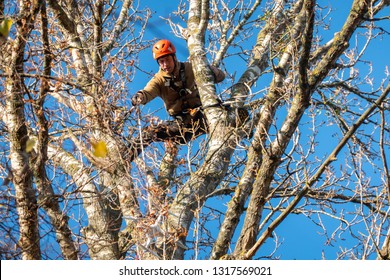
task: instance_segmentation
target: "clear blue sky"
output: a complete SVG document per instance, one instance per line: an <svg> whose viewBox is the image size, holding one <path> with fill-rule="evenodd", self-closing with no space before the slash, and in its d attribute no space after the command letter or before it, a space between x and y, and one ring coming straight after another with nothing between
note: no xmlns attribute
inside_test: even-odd
<svg viewBox="0 0 390 280"><path fill-rule="evenodd" d="M326 239L320 236L319 231L320 229L306 218L302 216L295 215L289 217L276 231L279 236L281 236L282 246L277 253L282 259L321 259L322 255L327 259L332 259L336 258L336 253L340 247L353 247L346 241L339 241L334 243L334 246L324 246ZM151 26L146 30L145 39L159 39L164 38L171 39L177 47L179 60L187 60L188 54L185 42L181 39L175 38L170 30L169 26L160 17L168 17L169 13L175 10L180 1L176 0L164 1L163 8L160 1L141 1L141 4L157 10L150 22ZM365 59L370 60L373 64L375 71L375 77L374 84L377 86L385 76L384 74L386 67L389 63L388 47L390 44L390 40L389 36L384 36L382 41L377 41L368 47L367 53ZM340 29L352 4L353 0L335 1L316 1L322 7L331 5L334 11L331 16L332 20L332 24L331 28L322 34L325 41L332 37L334 33ZM141 54L140 67L144 70L150 72L155 72L158 68L156 63L151 56L151 50L147 50ZM137 73L134 83L130 84L130 91L135 92L143 87L150 77L143 73ZM238 60L234 63L227 65L227 71L237 71L237 78L244 70L246 66L242 60ZM260 251L259 256L268 255L274 248L273 239L269 239L266 245ZM142 111L147 112L154 111L156 107L163 106L161 100L156 100L144 107ZM324 217L323 222L328 225L331 231L336 225L332 219ZM389 21L381 21L379 25L390 32L390 26ZM214 200L213 206L219 203L222 211L225 209L220 200ZM268 82L263 83L259 80L258 87L266 87ZM354 36L351 41L351 46L356 45ZM163 111L160 118L167 118ZM390 12L388 8L386 11L387 16ZM360 71L368 71L367 67ZM386 14L383 12L379 16ZM253 45L254 41L249 43ZM183 26L186 24L179 23Z"/></svg>
<svg viewBox="0 0 390 280"><path fill-rule="evenodd" d="M141 7L150 7L154 12L144 37L146 40L167 38L173 41L177 49L177 55L179 59L183 61L188 60L188 51L185 41L174 36L169 26L161 17L167 18L171 12L177 10L177 5L181 2L178 0L165 1L163 6L159 1L141 1ZM376 74L375 84L378 85L385 76L384 72L389 60L388 47L390 43L390 36L383 36L381 40L375 40L373 44L370 44L364 58L373 62L374 67ZM330 29L321 33L325 41L333 37L333 34L341 28L346 16L346 12L349 11L353 1L349 0L340 1L336 0L321 0L316 3L322 7L332 6L332 25ZM156 63L152 58L150 49L141 53L139 66L146 72L156 72L158 68ZM146 84L150 77L144 73L139 72L134 81L130 86L129 91L135 92ZM229 72L237 72L237 78L245 69L245 65L242 60L230 62L227 66ZM388 31L390 25L389 20L376 23ZM379 17L390 13L389 8L377 16ZM353 47L355 43L355 38L353 37L350 43ZM248 43L250 47L253 44L256 36L254 36L253 41ZM267 86L268 80L263 86L259 80L260 87ZM186 23L179 22L183 27ZM253 17L257 17L256 13Z"/></svg>
<svg viewBox="0 0 390 280"><path fill-rule="evenodd" d="M347 241L340 241L334 244L334 248L330 246L324 247L326 240L319 235L319 228L303 216L293 215L288 218L276 231L278 235L282 238L282 246L276 254L283 259L322 259L322 249L325 249L324 257L328 259L334 259L339 247L352 247ZM159 17L168 17L169 13L175 10L180 1L178 0L162 1L141 1L140 6L147 6L155 11L145 34L145 40L167 38L172 40L175 44L178 50L178 56L179 60L187 60L188 54L185 41L175 38L170 30L169 25ZM377 86L385 76L384 72L390 60L388 50L390 43L390 36L385 36L382 41L377 40L375 43L369 46L365 58L373 63L375 74L374 84ZM330 5L336 10L332 16L333 20L333 24L330 30L323 34L324 38L330 38L335 32L339 30L353 1L351 0L318 1L318 3L322 7ZM141 54L139 67L145 71L150 72L156 72L158 68L157 63L152 59L151 50L146 50ZM150 77L139 70L134 81L129 87L129 91L134 93L145 85ZM237 60L236 63L227 65L227 71L237 71L238 74L244 72L246 65L242 60ZM274 239L269 239L264 247L263 246L257 256L264 256L270 253L274 248ZM161 100L156 100L143 108L144 113L154 111L156 106L159 108L163 106ZM226 208L222 205L227 201L222 201L217 199L213 199L208 203L213 203L213 206L218 205L222 212ZM390 31L390 25L389 20L376 23L388 31ZM335 225L332 219L324 218L324 223L328 224L331 229ZM258 87L264 87L268 85L267 82L259 81ZM160 110L161 118L168 118L164 110ZM390 10L388 9L379 16L390 15ZM355 44L354 37L350 44Z"/></svg>

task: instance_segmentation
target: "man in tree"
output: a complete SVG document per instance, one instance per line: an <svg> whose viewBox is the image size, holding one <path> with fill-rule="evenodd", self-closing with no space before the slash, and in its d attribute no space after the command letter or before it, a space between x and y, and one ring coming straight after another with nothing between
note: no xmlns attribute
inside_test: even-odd
<svg viewBox="0 0 390 280"><path fill-rule="evenodd" d="M205 118L202 112L202 106L198 90L196 85L191 63L189 62L179 62L176 56L176 48L169 40L163 39L154 44L152 51L153 57L158 63L160 68L158 72L147 84L144 89L137 92L132 98L132 105L146 104L158 96L164 101L167 112L175 119L172 121L166 121L154 126L145 127L141 136L144 147L152 142L159 141L173 141L179 143L184 143L194 137L207 133L207 126ZM218 68L211 66L210 67L214 75L214 81L218 83L224 80L225 74ZM135 151L132 155L134 158L140 151L141 145L137 142L133 147Z"/></svg>

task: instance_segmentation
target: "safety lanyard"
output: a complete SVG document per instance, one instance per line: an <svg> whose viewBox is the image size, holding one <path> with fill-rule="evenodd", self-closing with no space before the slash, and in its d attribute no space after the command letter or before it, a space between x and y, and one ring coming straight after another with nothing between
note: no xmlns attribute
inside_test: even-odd
<svg viewBox="0 0 390 280"><path fill-rule="evenodd" d="M170 78L167 84L167 86L168 86L178 93L181 98L185 97L186 94L190 91L186 89L186 85L185 68L184 63L181 62L180 64L180 68L179 72L181 83L182 81L182 85L183 86L179 87L175 84L174 79Z"/></svg>

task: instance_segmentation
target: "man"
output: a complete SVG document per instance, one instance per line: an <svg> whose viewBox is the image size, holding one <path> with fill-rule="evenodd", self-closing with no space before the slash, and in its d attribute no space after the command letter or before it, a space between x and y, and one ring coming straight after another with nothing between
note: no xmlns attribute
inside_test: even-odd
<svg viewBox="0 0 390 280"><path fill-rule="evenodd" d="M176 57L176 50L173 44L168 40L163 39L157 42L152 48L153 57L157 62L160 68L158 72L147 84L144 89L137 92L131 99L133 107L141 104L145 104L159 96L164 102L167 111L174 119L174 121L167 121L155 126L150 126L144 129L142 135L142 142L144 147L155 141L174 141L178 143L184 143L194 137L207 133L207 126L206 121L202 112L202 106L199 94L190 62L179 62ZM217 67L209 66L214 74L215 82L218 83L224 80L225 74ZM135 156L140 152L141 145L136 143L135 148L136 151Z"/></svg>

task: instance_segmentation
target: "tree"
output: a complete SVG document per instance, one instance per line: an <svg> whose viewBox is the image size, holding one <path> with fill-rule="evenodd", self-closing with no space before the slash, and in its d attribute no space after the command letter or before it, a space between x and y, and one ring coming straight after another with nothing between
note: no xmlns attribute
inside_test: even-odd
<svg viewBox="0 0 390 280"><path fill-rule="evenodd" d="M208 135L194 139L185 145L154 143L131 163L128 149L143 125L159 121L155 115L129 107L130 93L128 88L142 69L138 62L139 53L154 43L144 39L152 7L143 9L133 1L47 1L22 0L17 3L1 0L2 18L10 14L15 22L10 37L1 47L1 156L3 185L1 189L1 255L3 259L85 259L178 259L193 258L228 259L277 258L279 245L278 229L292 216L305 217L319 228L330 246L346 235L352 247L341 248L335 258L368 258L389 259L390 247L389 212L390 186L388 164L389 128L388 69L377 69L381 82L374 81L374 66L365 57L369 46L389 33L381 24L388 20L380 14L390 3L384 0L354 0L341 27L331 37L327 32L333 10L314 0L279 1L248 1L202 0L180 1L177 10L166 19L175 35L187 44L209 129ZM209 64L224 68L229 77L222 94L216 89ZM271 239L275 241L275 251L263 252L264 244ZM334 221L332 229L323 217L329 217ZM219 96L226 102L217 107ZM235 71L240 68L242 73L237 79Z"/></svg>

